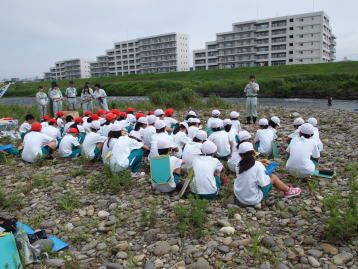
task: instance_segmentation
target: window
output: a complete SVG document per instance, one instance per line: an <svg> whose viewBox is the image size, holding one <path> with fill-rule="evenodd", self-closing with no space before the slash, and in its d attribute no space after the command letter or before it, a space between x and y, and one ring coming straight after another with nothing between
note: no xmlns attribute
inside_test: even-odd
<svg viewBox="0 0 358 269"><path fill-rule="evenodd" d="M303 43L300 43L300 46L303 46Z"/></svg>
<svg viewBox="0 0 358 269"><path fill-rule="evenodd" d="M300 38L304 38L303 37L302 33L301 35L299 35Z"/></svg>
<svg viewBox="0 0 358 269"><path fill-rule="evenodd" d="M293 45L293 43L289 43L289 46L292 47Z"/></svg>
<svg viewBox="0 0 358 269"><path fill-rule="evenodd" d="M301 59L299 59L299 62L303 62L303 60Z"/></svg>
<svg viewBox="0 0 358 269"><path fill-rule="evenodd" d="M292 18L291 17L290 22L294 22L294 19Z"/></svg>
<svg viewBox="0 0 358 269"><path fill-rule="evenodd" d="M289 38L293 38L293 35L290 35Z"/></svg>
<svg viewBox="0 0 358 269"><path fill-rule="evenodd" d="M289 30L294 30L294 28L292 27L290 27Z"/></svg>
<svg viewBox="0 0 358 269"><path fill-rule="evenodd" d="M289 54L293 54L293 51L289 51Z"/></svg>
<svg viewBox="0 0 358 269"><path fill-rule="evenodd" d="M293 62L293 59L289 59L289 62Z"/></svg>

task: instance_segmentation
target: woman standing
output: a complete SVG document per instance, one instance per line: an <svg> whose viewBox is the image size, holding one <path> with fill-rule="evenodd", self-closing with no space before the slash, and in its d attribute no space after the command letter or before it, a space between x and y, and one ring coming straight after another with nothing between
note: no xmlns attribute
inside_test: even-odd
<svg viewBox="0 0 358 269"><path fill-rule="evenodd" d="M88 85L85 85L82 91L81 96L81 100L83 111L83 112L87 111L91 111L93 110L93 106L92 103L93 97L89 90L89 89Z"/></svg>
<svg viewBox="0 0 358 269"><path fill-rule="evenodd" d="M41 118L43 118L43 116L47 115L47 108L49 101L47 94L44 91L44 90L43 86L39 86L38 89L38 93L36 93L36 100L40 117Z"/></svg>

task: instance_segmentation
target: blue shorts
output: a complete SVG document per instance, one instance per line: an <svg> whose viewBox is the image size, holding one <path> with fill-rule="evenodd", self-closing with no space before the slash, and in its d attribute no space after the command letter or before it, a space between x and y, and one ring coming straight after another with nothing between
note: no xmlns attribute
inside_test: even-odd
<svg viewBox="0 0 358 269"><path fill-rule="evenodd" d="M272 188L272 183L269 184L265 187L264 188L259 186L259 187L263 194L263 198L267 197L268 196L270 191Z"/></svg>
<svg viewBox="0 0 358 269"><path fill-rule="evenodd" d="M45 155L49 155L49 152L46 147L43 147L42 150L42 154Z"/></svg>
<svg viewBox="0 0 358 269"><path fill-rule="evenodd" d="M97 160L100 156L100 151L96 146L94 152L94 156L93 160Z"/></svg>

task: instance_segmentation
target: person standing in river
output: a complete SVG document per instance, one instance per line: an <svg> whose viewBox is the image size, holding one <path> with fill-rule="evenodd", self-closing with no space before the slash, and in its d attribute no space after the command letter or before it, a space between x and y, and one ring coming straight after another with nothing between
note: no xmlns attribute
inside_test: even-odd
<svg viewBox="0 0 358 269"><path fill-rule="evenodd" d="M259 86L257 82L256 84L256 78L254 75L250 75L249 79L249 83L245 86L244 92L245 92L247 98L246 101L246 119L247 119L246 123L249 124L251 123L251 116L253 120L253 123L255 123L257 118L257 97L259 89Z"/></svg>

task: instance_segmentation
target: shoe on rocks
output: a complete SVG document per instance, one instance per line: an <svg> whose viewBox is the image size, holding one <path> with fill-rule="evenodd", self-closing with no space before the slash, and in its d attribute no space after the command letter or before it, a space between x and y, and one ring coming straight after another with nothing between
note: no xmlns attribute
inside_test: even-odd
<svg viewBox="0 0 358 269"><path fill-rule="evenodd" d="M297 196L301 194L302 190L300 188L296 188L290 187L289 190L284 193L284 197L289 198Z"/></svg>
<svg viewBox="0 0 358 269"><path fill-rule="evenodd" d="M145 176L145 173L143 172L133 172L135 173L131 173L133 179L134 178L139 178Z"/></svg>

